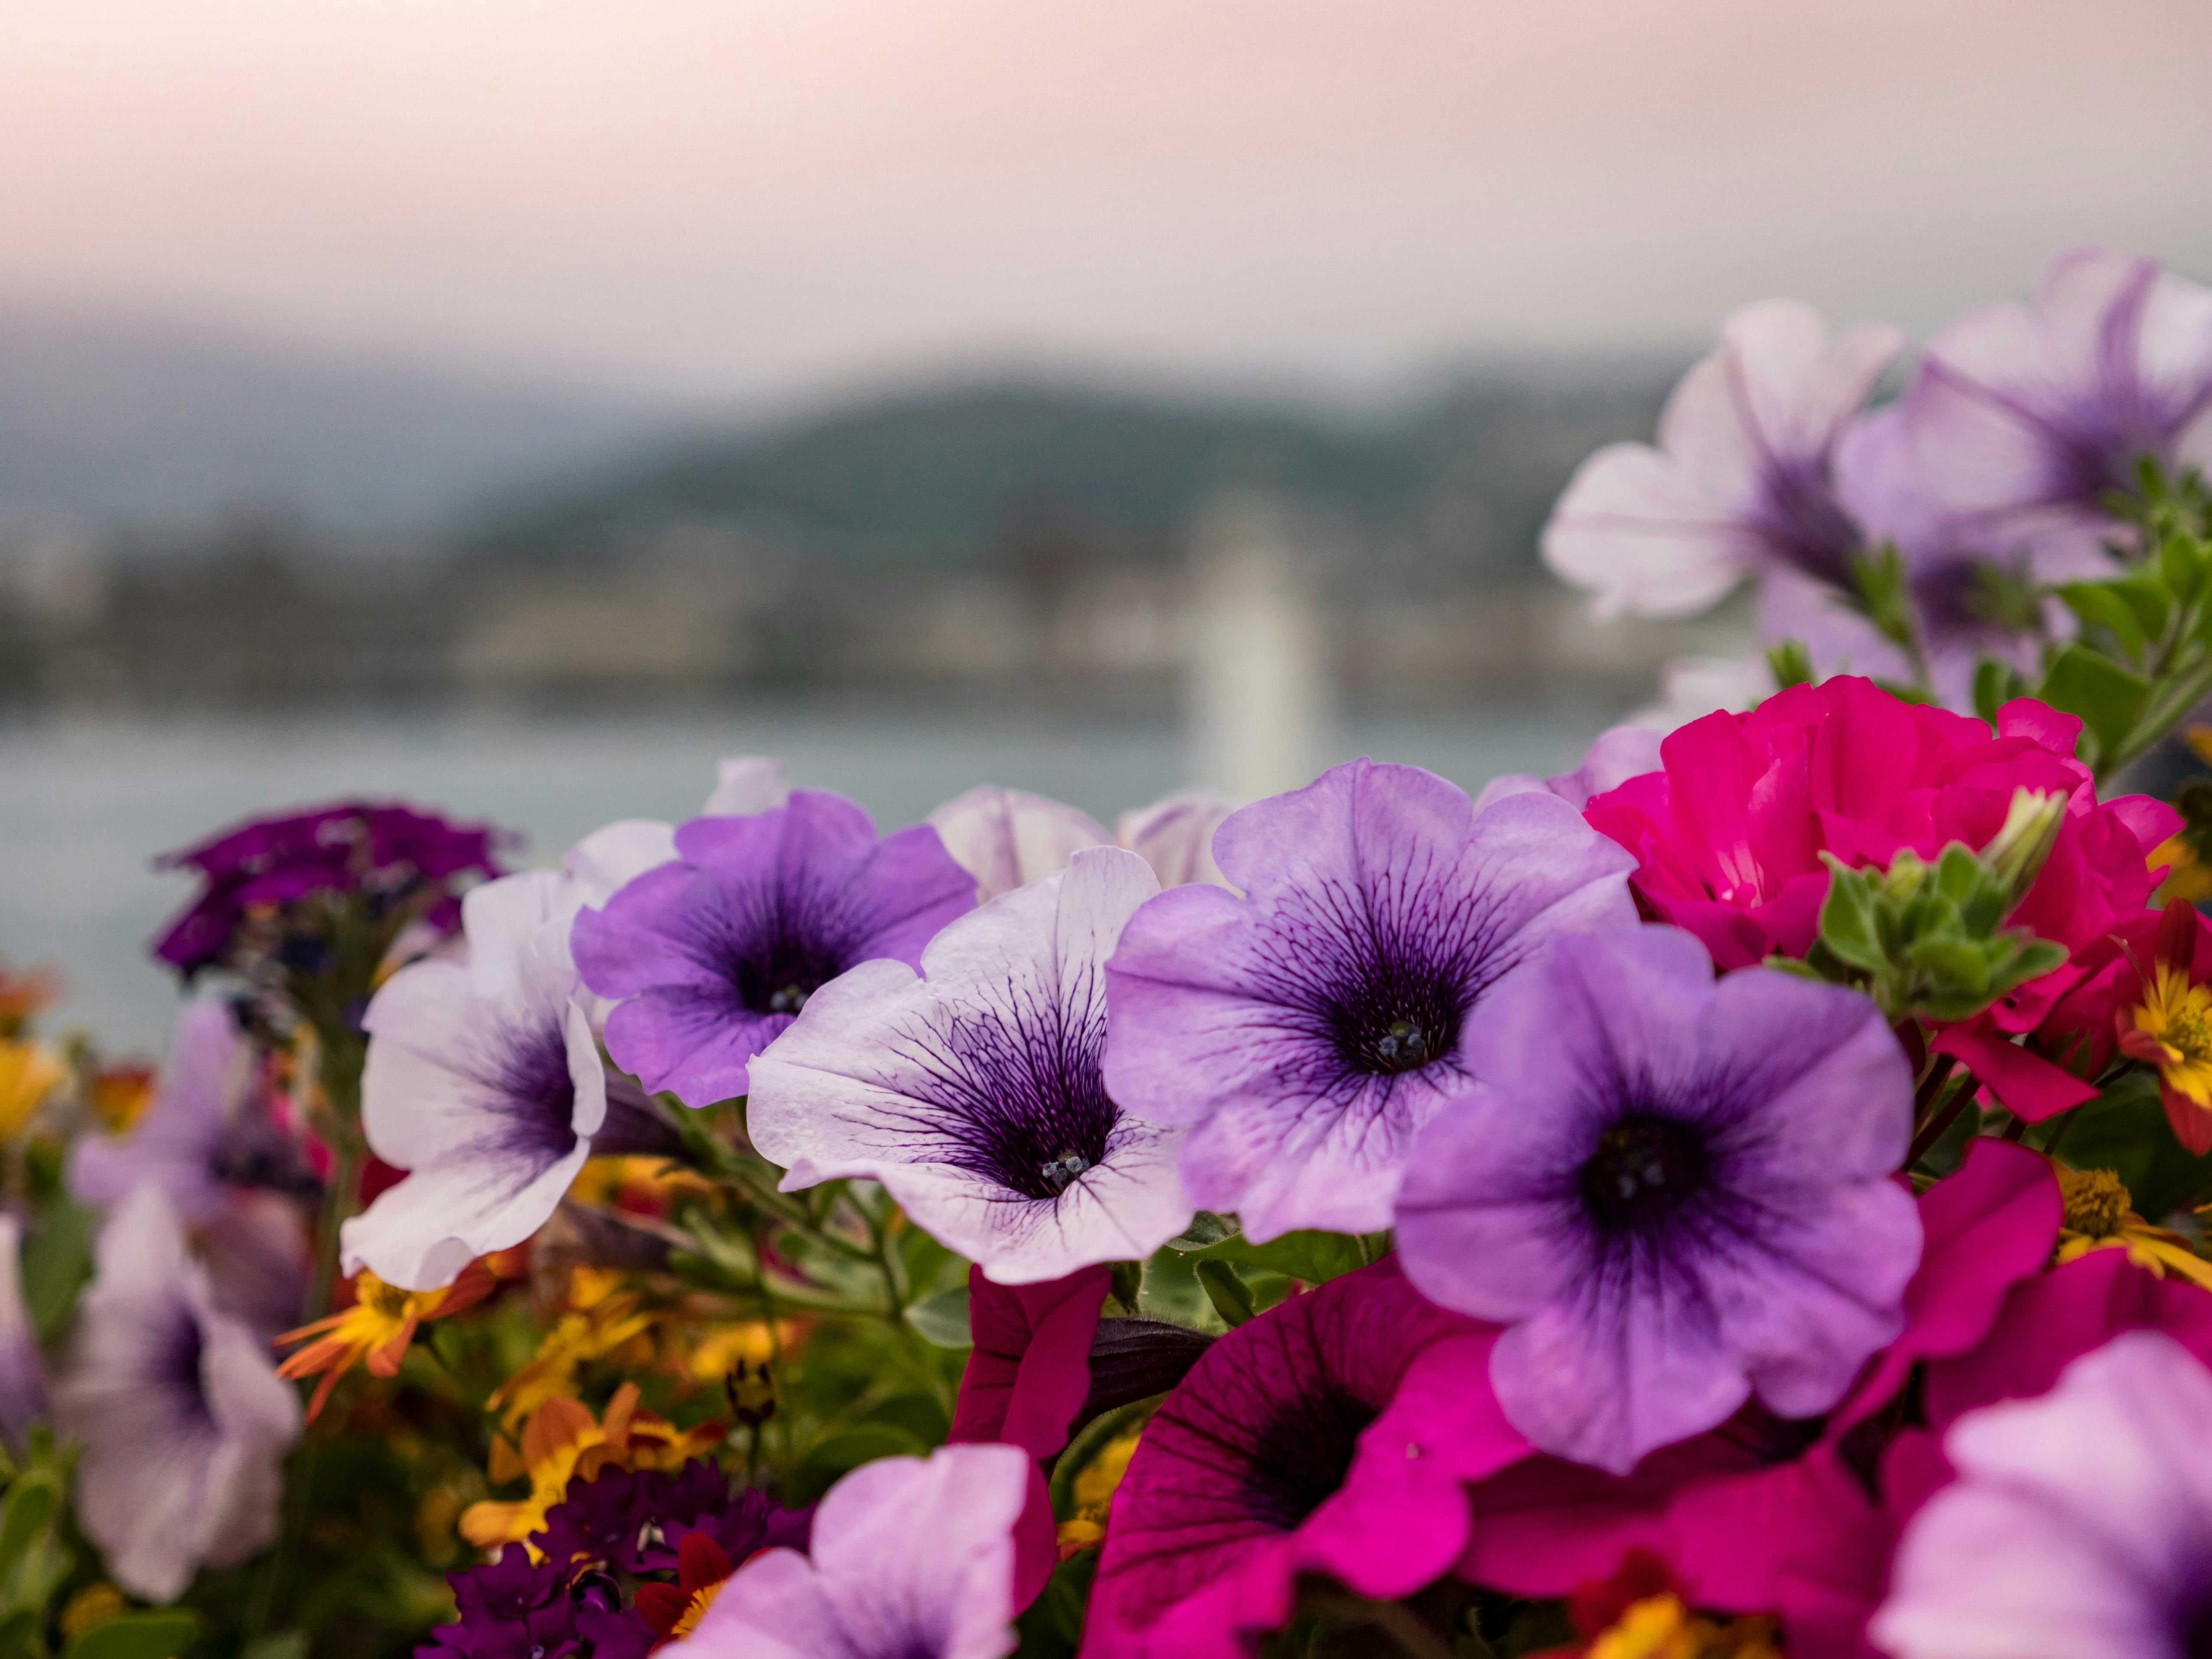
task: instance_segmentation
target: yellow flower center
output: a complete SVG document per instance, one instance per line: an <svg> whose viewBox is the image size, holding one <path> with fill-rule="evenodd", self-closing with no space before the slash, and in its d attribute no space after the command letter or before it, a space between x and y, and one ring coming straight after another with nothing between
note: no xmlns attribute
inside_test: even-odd
<svg viewBox="0 0 2212 1659"><path fill-rule="evenodd" d="M1587 1659L1779 1659L1772 1622L1764 1618L1746 1618L1723 1624L1692 1614L1676 1595L1666 1592L1631 1603L1615 1624L1595 1638L1586 1650Z"/></svg>
<svg viewBox="0 0 2212 1659"><path fill-rule="evenodd" d="M2117 1237L2131 1204L2131 1195L2113 1171L2107 1170L2060 1170L2059 1176L2064 1204L2063 1227L2094 1240Z"/></svg>
<svg viewBox="0 0 2212 1659"><path fill-rule="evenodd" d="M724 1579L708 1585L695 1594L671 1632L672 1638L679 1638L693 1633L708 1608L711 1606L729 1580Z"/></svg>

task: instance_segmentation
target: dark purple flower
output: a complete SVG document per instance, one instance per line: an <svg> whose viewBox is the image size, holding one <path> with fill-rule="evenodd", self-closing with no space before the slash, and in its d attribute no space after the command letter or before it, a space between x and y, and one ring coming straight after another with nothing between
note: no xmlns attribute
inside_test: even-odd
<svg viewBox="0 0 2212 1659"><path fill-rule="evenodd" d="M1471 1042L1486 1060L1482 1082L1422 1133L1399 1208L1397 1242L1407 1276L1441 1304L1509 1325L1491 1361L1491 1377L1508 1417L1542 1449L1626 1474L1646 1452L1719 1425L1753 1395L1781 1417L1809 1418L1836 1404L1864 1361L1903 1328L1902 1297L1921 1255L1922 1230L1910 1191L1891 1177L1904 1158L1914 1115L1911 1070L1874 1003L1854 992L1759 968L1714 979L1711 957L1690 933L1656 927L1559 939L1536 969L1500 989L1482 1011Z"/></svg>
<svg viewBox="0 0 2212 1659"><path fill-rule="evenodd" d="M1419 769L1363 760L1332 769L1310 787L1242 809L1221 824L1213 846L1222 872L1242 893L1206 884L1175 888L1146 902L1128 922L1108 968L1107 1091L1125 1113L1158 1124L1195 1124L1180 1159L1186 1196L1199 1206L1239 1212L1246 1235L1263 1240L1298 1227L1360 1232L1387 1227L1413 1134L1483 1062L1466 1042L1467 1021L1492 988L1559 932L1635 924L1625 876L1633 864L1565 801L1547 793L1509 796L1476 814L1462 789Z"/></svg>
<svg viewBox="0 0 2212 1659"><path fill-rule="evenodd" d="M195 871L206 883L202 892L153 945L155 956L188 975L229 958L240 926L250 915L287 906L313 894L366 895L374 907L392 910L402 905L442 930L459 921L457 882L465 876L497 874L494 848L504 836L486 826L459 824L403 805L351 800L282 817L254 820L191 847L163 854L155 860L156 868Z"/></svg>
<svg viewBox="0 0 2212 1659"><path fill-rule="evenodd" d="M2163 271L2154 261L2093 246L2063 254L2046 272L2033 308L2007 302L1970 313L1932 342L1904 406L1911 450L1938 506L2008 553L2026 549L2091 572L2102 563L2100 548L2119 528L2108 507L2111 493L2136 489L2138 464L2150 459L2169 471L2212 465L2212 291Z"/></svg>
<svg viewBox="0 0 2212 1659"><path fill-rule="evenodd" d="M790 1024L816 990L859 963L885 957L916 965L923 947L944 924L975 906L975 878L947 854L934 830L919 825L878 840L873 823L859 805L827 792L796 790L785 805L755 816L695 817L676 830L677 859L635 878L600 909L584 909L574 927L574 953L586 986L620 1002L606 1023L608 1053L653 1091L671 1090L688 1104L701 1107L748 1092L750 1060Z"/></svg>
<svg viewBox="0 0 2212 1659"><path fill-rule="evenodd" d="M533 1564L524 1545L510 1542L496 1561L447 1575L458 1608L458 1619L433 1631L431 1643L416 1650L417 1659L561 1659L579 1650L578 1605L570 1594L569 1573L550 1559Z"/></svg>
<svg viewBox="0 0 2212 1659"><path fill-rule="evenodd" d="M1501 1417L1482 1376L1496 1330L1425 1301L1389 1258L1286 1301L1218 1340L1148 1422L1114 1501L1088 1616L1085 1653L1103 1659L1176 1656L1182 1659L1242 1659L1256 1637L1288 1622L1300 1573L1327 1574L1363 1595L1395 1599L1425 1586L1448 1570L1467 1541L1470 1518L1463 1486L1527 1455L1528 1445Z"/></svg>
<svg viewBox="0 0 2212 1659"><path fill-rule="evenodd" d="M605 1469L593 1479L572 1480L562 1501L548 1510L545 1528L532 1540L552 1560L568 1563L576 1571L596 1565L632 1574L676 1570L682 1537L693 1531L704 1532L736 1563L768 1547L805 1548L812 1510L785 1510L758 1489L736 1486L711 1459L693 1459L674 1473Z"/></svg>

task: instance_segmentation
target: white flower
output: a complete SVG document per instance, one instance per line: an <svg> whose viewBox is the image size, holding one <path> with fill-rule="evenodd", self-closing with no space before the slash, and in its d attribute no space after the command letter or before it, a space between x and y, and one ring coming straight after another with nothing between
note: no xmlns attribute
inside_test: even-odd
<svg viewBox="0 0 2212 1659"><path fill-rule="evenodd" d="M817 990L797 1020L752 1063L748 1128L762 1154L787 1167L786 1190L853 1175L879 1180L917 1224L1003 1284L1037 1283L1102 1261L1142 1259L1187 1225L1193 1212L1175 1171L1181 1133L1124 1114L1106 1093L1101 1070L1106 1034L1105 963L1134 909L1159 888L1142 859L1115 848L1078 851L1066 871L1014 890L947 926L922 952L921 976L901 961L866 962Z"/></svg>
<svg viewBox="0 0 2212 1659"><path fill-rule="evenodd" d="M1212 832L1234 808L1228 801L1205 792L1185 792L1122 814L1113 834L1080 810L1036 793L987 785L975 788L939 807L927 818L954 859L977 877L979 900L986 901L1066 868L1073 854L1085 848L1118 845L1145 858L1164 888L1200 881L1225 885L1209 850Z"/></svg>
<svg viewBox="0 0 2212 1659"><path fill-rule="evenodd" d="M271 1543L277 1534L284 1454L300 1431L300 1408L293 1389L277 1376L264 1346L243 1322L216 1310L204 1273L188 1258L179 1222L166 1194L151 1184L138 1188L118 1207L95 1247L96 1276L80 1309L71 1364L58 1390L59 1428L85 1445L77 1478L76 1514L118 1584L147 1601L168 1601L184 1591L201 1566L237 1566Z"/></svg>

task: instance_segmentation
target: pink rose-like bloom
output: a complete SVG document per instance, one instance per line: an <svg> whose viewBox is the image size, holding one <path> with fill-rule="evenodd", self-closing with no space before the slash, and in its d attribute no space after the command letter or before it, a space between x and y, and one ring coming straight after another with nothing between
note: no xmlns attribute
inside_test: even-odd
<svg viewBox="0 0 2212 1659"><path fill-rule="evenodd" d="M1639 859L1632 884L1652 913L1699 936L1723 970L1749 966L1774 953L1802 956L1814 939L1829 879L1823 851L1856 866L1885 867L1905 847L1931 860L1952 840L1981 848L1996 834L2017 788L2063 793L2069 804L2056 845L2012 921L2078 952L2147 908L2155 878L2146 859L2181 823L2172 808L2141 795L2099 802L2089 770L2074 757L2081 721L2023 698L2000 709L1996 735L1980 720L1903 702L1863 679L1846 677L1783 691L1747 714L1715 714L1673 732L1661 745L1662 768L1591 799L1584 817ZM2002 1040L2003 1034L2033 1030L2082 972L2074 961L2020 988L1954 1039L1966 1060L2040 1070L2015 1079L2034 1116L2033 1088L2044 1081L2063 1090L2063 1074Z"/></svg>
<svg viewBox="0 0 2212 1659"><path fill-rule="evenodd" d="M1528 1455L1528 1443L1507 1424L1483 1381L1497 1328L1436 1307L1408 1285L1392 1257L1293 1297L1218 1339L1150 1420L1115 1500L1086 1623L1084 1652L1092 1659L1243 1659L1256 1635L1280 1628L1291 1618L1299 1574L1324 1573L1363 1595L1389 1599L1412 1594L1447 1571L1466 1541L1469 1511L1462 1486Z"/></svg>

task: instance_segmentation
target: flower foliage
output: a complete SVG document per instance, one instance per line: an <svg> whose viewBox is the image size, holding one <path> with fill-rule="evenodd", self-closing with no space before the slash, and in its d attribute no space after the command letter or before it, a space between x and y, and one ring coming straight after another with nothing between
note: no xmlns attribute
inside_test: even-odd
<svg viewBox="0 0 2212 1659"><path fill-rule="evenodd" d="M501 875L497 835L411 807L355 802L250 823L167 860L201 884L155 952L198 984L158 1068L47 1036L48 978L0 974L0 1646L27 1655L469 1659L1005 1659L1577 1654L1608 1659L2203 1652L2212 1531L2212 740L2171 751L2172 803L2116 781L2212 689L2212 295L2143 261L2094 250L2060 259L2033 305L1990 307L1941 334L1875 408L1903 337L1771 301L1738 313L1668 403L1656 442L1601 450L1574 477L1545 538L1552 566L1613 610L1684 615L1755 585L1771 691L1675 726L1618 726L1558 774L1460 783L1367 758L1245 805L1188 793L1114 816L959 779L927 823L881 834L860 806L738 756L687 822L618 818L539 868Z"/></svg>

